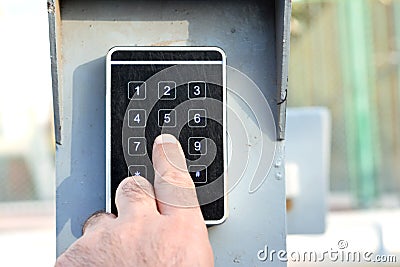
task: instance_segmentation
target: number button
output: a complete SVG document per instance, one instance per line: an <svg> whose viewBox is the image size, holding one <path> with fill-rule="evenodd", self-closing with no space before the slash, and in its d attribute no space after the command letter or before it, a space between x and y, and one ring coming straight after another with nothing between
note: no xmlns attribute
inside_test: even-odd
<svg viewBox="0 0 400 267"><path fill-rule="evenodd" d="M159 99L172 100L176 98L176 83L172 81L160 81L158 84L158 95Z"/></svg>
<svg viewBox="0 0 400 267"><path fill-rule="evenodd" d="M128 125L130 128L139 127L145 127L146 125L146 110L142 109L130 109L128 112Z"/></svg>
<svg viewBox="0 0 400 267"><path fill-rule="evenodd" d="M172 109L160 109L158 112L158 126L161 127L175 127L176 125L176 111Z"/></svg>
<svg viewBox="0 0 400 267"><path fill-rule="evenodd" d="M142 81L130 81L128 84L128 98L132 100L142 100L146 98L146 83Z"/></svg>
<svg viewBox="0 0 400 267"><path fill-rule="evenodd" d="M207 122L206 111L205 109L189 109L188 114L188 125L191 127L205 127Z"/></svg>
<svg viewBox="0 0 400 267"><path fill-rule="evenodd" d="M190 137L188 141L188 150L190 155L205 155L207 152L207 141L205 137Z"/></svg>
<svg viewBox="0 0 400 267"><path fill-rule="evenodd" d="M207 166L203 165L190 165L188 168L188 170L195 184L198 184L207 183Z"/></svg>
<svg viewBox="0 0 400 267"><path fill-rule="evenodd" d="M143 137L131 137L129 138L128 139L128 154L132 156L140 155L144 155L147 153L147 149L145 148L147 147L146 143L146 139Z"/></svg>
<svg viewBox="0 0 400 267"><path fill-rule="evenodd" d="M128 176L141 176L145 178L147 177L147 167L144 165L130 165L128 168Z"/></svg>
<svg viewBox="0 0 400 267"><path fill-rule="evenodd" d="M197 98L205 98L206 96L206 83L204 82L189 82L188 85L188 95L190 99Z"/></svg>

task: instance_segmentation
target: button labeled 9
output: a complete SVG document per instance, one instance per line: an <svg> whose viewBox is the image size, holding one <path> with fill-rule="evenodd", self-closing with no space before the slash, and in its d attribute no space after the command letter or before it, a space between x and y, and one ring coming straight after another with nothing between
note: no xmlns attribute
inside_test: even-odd
<svg viewBox="0 0 400 267"><path fill-rule="evenodd" d="M207 152L207 139L204 137L190 137L188 141L188 151L190 155L205 155Z"/></svg>

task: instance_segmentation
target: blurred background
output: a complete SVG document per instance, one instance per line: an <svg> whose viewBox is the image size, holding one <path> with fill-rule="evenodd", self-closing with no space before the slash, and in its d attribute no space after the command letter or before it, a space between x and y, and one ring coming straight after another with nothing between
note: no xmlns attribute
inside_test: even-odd
<svg viewBox="0 0 400 267"><path fill-rule="evenodd" d="M400 179L400 29L400 1L382 0L365 0L339 1L294 1L293 8L291 30L290 84L289 107L310 106L324 106L329 108L332 116L332 134L330 190L333 194L348 198L348 208L391 207L399 207Z"/></svg>
<svg viewBox="0 0 400 267"><path fill-rule="evenodd" d="M315 235L288 235L287 244L289 251L324 251L332 248L338 250L338 240L346 240L351 251L369 251L379 255L397 255L397 263L387 266L400 266L400 232L397 227L400 222L400 71L400 0L298 0L293 2L291 25L291 41L288 102L289 109L313 106L325 107L330 111L331 120L330 173L328 183L326 226L324 234ZM312 264L292 263L288 265L299 265L308 266ZM336 263L343 266L351 263Z"/></svg>
<svg viewBox="0 0 400 267"><path fill-rule="evenodd" d="M46 1L18 0L0 0L0 131L0 248L1 266L53 266L55 257L54 183L55 179L54 162L54 141L49 44Z"/></svg>
<svg viewBox="0 0 400 267"><path fill-rule="evenodd" d="M340 239L347 240L354 250L365 249L381 254L400 255L400 234L398 227L400 220L400 0L293 0L288 102L289 108L316 106L326 107L330 112L332 122L329 187L325 233L314 235L287 235L288 251L330 249ZM0 253L4 266L51 266L55 259L54 186L54 144L49 44L46 2L38 0L0 0L0 68L1 72L0 87ZM400 256L396 263L388 266L399 266ZM289 262L289 266L301 264Z"/></svg>

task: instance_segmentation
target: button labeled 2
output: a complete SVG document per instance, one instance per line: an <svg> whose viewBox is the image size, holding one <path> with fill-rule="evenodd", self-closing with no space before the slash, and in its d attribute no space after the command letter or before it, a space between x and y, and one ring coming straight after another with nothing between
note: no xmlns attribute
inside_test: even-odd
<svg viewBox="0 0 400 267"><path fill-rule="evenodd" d="M173 81L160 81L158 84L158 98L164 100L174 100L176 97L176 83Z"/></svg>

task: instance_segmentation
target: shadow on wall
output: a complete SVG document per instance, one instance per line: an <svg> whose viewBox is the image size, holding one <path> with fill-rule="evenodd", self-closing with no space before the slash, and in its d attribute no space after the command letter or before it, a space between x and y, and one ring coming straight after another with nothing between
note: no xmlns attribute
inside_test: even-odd
<svg viewBox="0 0 400 267"><path fill-rule="evenodd" d="M57 210L62 208L62 212L57 213L57 237L69 219L71 222L71 230L73 235L77 238L81 236L81 232L84 221L94 212L105 209L105 99L105 57L103 57L79 66L73 73L72 103L73 105L71 139L71 157L70 176L64 179L62 183L57 187Z"/></svg>

